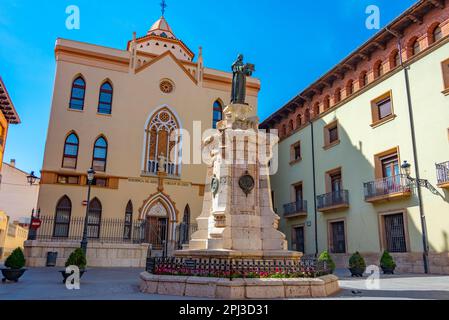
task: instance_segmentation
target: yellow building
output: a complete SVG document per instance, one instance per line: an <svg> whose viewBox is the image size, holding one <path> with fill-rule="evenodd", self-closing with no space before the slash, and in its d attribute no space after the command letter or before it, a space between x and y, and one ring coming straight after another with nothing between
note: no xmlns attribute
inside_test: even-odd
<svg viewBox="0 0 449 320"><path fill-rule="evenodd" d="M89 243L88 258L90 266L143 266L149 243L154 254L167 254L187 243L197 217L201 213L207 167L201 161L201 134L222 119L222 110L230 98L232 73L215 70L204 66L201 47L195 60L195 54L176 35L162 16L144 36L132 39L125 50L115 49L63 39L57 40L55 49L57 68L38 202L42 224L34 240L27 243L26 252L30 266L43 266L48 251L58 252L58 265L62 264L72 249L80 245L87 202L87 170L92 167L96 172L91 195L88 226ZM260 81L249 77L247 84L248 103L256 107Z"/></svg>
<svg viewBox="0 0 449 320"><path fill-rule="evenodd" d="M1 172L3 160L4 151L6 146L6 142L9 124L19 124L20 120L5 85L3 81L0 76L0 172ZM1 182L1 174L0 176L0 184ZM1 210L1 203L0 208Z"/></svg>
<svg viewBox="0 0 449 320"><path fill-rule="evenodd" d="M19 247L22 248L24 247L24 243L27 239L28 233L28 229L20 226L18 222L11 222L9 217L2 211L0 211L0 261L4 261L12 252L15 249Z"/></svg>
<svg viewBox="0 0 449 320"><path fill-rule="evenodd" d="M431 273L449 273L449 90L449 1L419 1L337 65L263 122L261 127L277 129L280 135L278 172L272 178L274 206L282 217L281 228L288 238L290 248L312 255L328 249L339 267L348 267L348 256L358 250L367 260L367 264L379 264L379 258L384 249L392 252L401 272L425 272L425 260ZM412 166L410 176L400 169L405 160ZM408 178L423 178L420 184Z"/></svg>

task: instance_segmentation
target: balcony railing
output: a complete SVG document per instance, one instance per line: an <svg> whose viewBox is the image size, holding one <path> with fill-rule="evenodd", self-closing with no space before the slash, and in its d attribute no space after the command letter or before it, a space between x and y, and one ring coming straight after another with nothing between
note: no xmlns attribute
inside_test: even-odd
<svg viewBox="0 0 449 320"><path fill-rule="evenodd" d="M166 173L170 176L177 176L179 175L178 171L178 165L174 163L170 162L166 162L164 165L164 169L162 171ZM146 170L143 174L156 175L159 171L159 162L155 160L151 160L149 161L148 162L148 166Z"/></svg>
<svg viewBox="0 0 449 320"><path fill-rule="evenodd" d="M326 210L341 208L350 206L349 205L349 191L347 190L338 190L340 191L336 191L329 193L317 196L317 206L318 210Z"/></svg>
<svg viewBox="0 0 449 320"><path fill-rule="evenodd" d="M296 202L290 203L284 205L284 217L289 218L287 217L292 217L300 215L306 215L307 213L307 201L305 200L301 200Z"/></svg>
<svg viewBox="0 0 449 320"><path fill-rule="evenodd" d="M436 164L437 175L437 179L438 185L446 184L449 183L449 160L448 162L440 163L441 164Z"/></svg>
<svg viewBox="0 0 449 320"><path fill-rule="evenodd" d="M365 183L364 184L364 188L365 200L369 201L368 200L376 198L387 198L392 195L409 195L411 191L410 182L406 175L401 174L394 176L388 177Z"/></svg>

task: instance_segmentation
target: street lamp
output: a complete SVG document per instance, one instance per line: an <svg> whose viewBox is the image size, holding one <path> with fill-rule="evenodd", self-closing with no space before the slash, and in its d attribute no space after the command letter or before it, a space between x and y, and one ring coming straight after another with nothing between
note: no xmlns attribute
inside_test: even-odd
<svg viewBox="0 0 449 320"><path fill-rule="evenodd" d="M27 176L27 181L30 186L31 186L35 183L38 178L38 177L35 176L34 171L31 171L30 175Z"/></svg>
<svg viewBox="0 0 449 320"><path fill-rule="evenodd" d="M425 179L413 178L411 176L411 165L405 160L401 166L401 169L404 175L405 175L411 186L418 187L419 199L421 198L420 191L419 187L425 187L433 193L439 195L439 193L432 185L429 181ZM426 218L423 209L421 199L419 203L420 211L420 216L422 233L423 249L423 259L425 274L429 273L428 252L429 252L427 232Z"/></svg>
<svg viewBox="0 0 449 320"><path fill-rule="evenodd" d="M420 186L425 188L429 190L434 194L439 195L439 193L428 180L424 179L420 179L414 178L411 177L411 164L410 164L406 161L405 160L401 166L402 173L406 176L406 177L412 186Z"/></svg>
<svg viewBox="0 0 449 320"><path fill-rule="evenodd" d="M87 202L85 218L84 223L83 237L81 243L81 248L86 256L87 253L88 237L88 217L89 213L90 201L91 187L94 179L95 173L95 171L91 167L87 172L88 187Z"/></svg>

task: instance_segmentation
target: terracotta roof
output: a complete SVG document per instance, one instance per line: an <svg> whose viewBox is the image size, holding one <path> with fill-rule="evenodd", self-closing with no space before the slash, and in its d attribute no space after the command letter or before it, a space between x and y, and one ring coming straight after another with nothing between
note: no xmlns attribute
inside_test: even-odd
<svg viewBox="0 0 449 320"><path fill-rule="evenodd" d="M1 77L0 78L0 111L2 112L6 119L10 124L18 124L20 123L20 119L18 115L10 97L7 90Z"/></svg>

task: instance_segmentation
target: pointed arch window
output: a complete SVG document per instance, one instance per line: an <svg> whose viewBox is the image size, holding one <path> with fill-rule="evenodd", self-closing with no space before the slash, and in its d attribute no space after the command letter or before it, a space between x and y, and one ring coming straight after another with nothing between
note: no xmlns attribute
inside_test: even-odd
<svg viewBox="0 0 449 320"><path fill-rule="evenodd" d="M131 240L132 236L132 231L133 211L133 206L131 200L129 200L128 204L127 204L125 212L124 229L124 234L123 236L124 240Z"/></svg>
<svg viewBox="0 0 449 320"><path fill-rule="evenodd" d="M57 203L56 208L54 219L53 238L68 238L69 234L72 206L71 200L67 196L63 196Z"/></svg>
<svg viewBox="0 0 449 320"><path fill-rule="evenodd" d="M218 122L222 121L223 119L223 108L221 103L218 100L214 102L213 109L213 128L216 129L217 127Z"/></svg>
<svg viewBox="0 0 449 320"><path fill-rule="evenodd" d="M88 213L87 230L88 238L94 239L98 239L100 236L101 221L102 211L102 205L100 201L96 198L94 198L90 203Z"/></svg>
<svg viewBox="0 0 449 320"><path fill-rule="evenodd" d="M162 158L163 160L161 171L173 176L179 176L181 173L181 158L182 154L180 128L178 120L168 108L165 107L154 113L154 114L151 118L146 129L146 158L144 172L151 174L157 174L159 170L159 164Z"/></svg>
<svg viewBox="0 0 449 320"><path fill-rule="evenodd" d="M63 168L72 169L76 169L77 165L77 160L79 148L79 140L78 136L74 133L70 133L67 137L65 141L62 165Z"/></svg>
<svg viewBox="0 0 449 320"><path fill-rule="evenodd" d="M108 144L105 138L103 137L99 137L96 142L95 140L94 149L94 155L92 163L92 168L96 171L106 172L106 161L108 154Z"/></svg>
<svg viewBox="0 0 449 320"><path fill-rule="evenodd" d="M180 227L180 245L186 244L189 242L190 238L190 208L187 204L184 211L183 220Z"/></svg>
<svg viewBox="0 0 449 320"><path fill-rule="evenodd" d="M103 114L111 114L112 110L113 89L111 84L109 81L105 81L100 88L99 102L98 107L98 113Z"/></svg>
<svg viewBox="0 0 449 320"><path fill-rule="evenodd" d="M74 80L72 84L71 95L69 106L70 109L75 110L83 110L84 106L85 96L86 84L84 79L80 76Z"/></svg>

